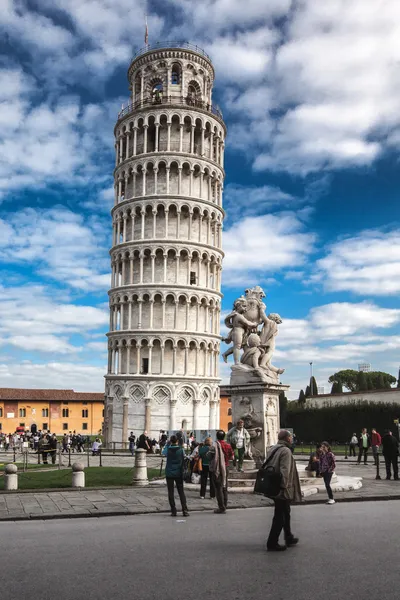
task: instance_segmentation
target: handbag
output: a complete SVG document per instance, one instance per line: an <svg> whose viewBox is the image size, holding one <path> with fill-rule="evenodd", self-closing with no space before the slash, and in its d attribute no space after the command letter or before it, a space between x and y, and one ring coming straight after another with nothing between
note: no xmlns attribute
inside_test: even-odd
<svg viewBox="0 0 400 600"><path fill-rule="evenodd" d="M273 466L267 464L281 447L277 447L271 454L257 473L254 489L254 493L263 495L273 499L278 496L281 490L282 476L281 472Z"/></svg>
<svg viewBox="0 0 400 600"><path fill-rule="evenodd" d="M202 472L202 458L199 457L197 463L197 472L200 473Z"/></svg>

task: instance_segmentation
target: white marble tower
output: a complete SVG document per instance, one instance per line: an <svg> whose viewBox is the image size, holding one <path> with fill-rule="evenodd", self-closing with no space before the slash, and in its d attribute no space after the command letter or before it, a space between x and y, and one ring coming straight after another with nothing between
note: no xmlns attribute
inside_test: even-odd
<svg viewBox="0 0 400 600"><path fill-rule="evenodd" d="M113 238L111 252L112 278L110 292L110 330L108 334L108 371L106 378L105 433L107 442L125 443L131 429L137 434L147 429L148 433L158 437L159 430L216 428L219 424L219 363L222 249L221 238L224 213L222 207L224 142L226 131L221 112L212 102L214 71L210 58L199 48L188 43L167 43L147 47L137 53L127 71L131 96L129 105L120 111L115 128L116 149L115 186L115 204L112 210Z"/></svg>

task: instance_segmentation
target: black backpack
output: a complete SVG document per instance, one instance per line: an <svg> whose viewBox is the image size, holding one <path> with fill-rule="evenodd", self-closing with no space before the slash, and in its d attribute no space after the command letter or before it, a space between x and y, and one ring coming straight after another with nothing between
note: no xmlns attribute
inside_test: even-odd
<svg viewBox="0 0 400 600"><path fill-rule="evenodd" d="M278 446L270 455L259 470L257 474L256 480L254 488L254 493L266 496L272 499L278 496L281 490L282 473L273 466L268 466L268 463L276 453L283 446Z"/></svg>

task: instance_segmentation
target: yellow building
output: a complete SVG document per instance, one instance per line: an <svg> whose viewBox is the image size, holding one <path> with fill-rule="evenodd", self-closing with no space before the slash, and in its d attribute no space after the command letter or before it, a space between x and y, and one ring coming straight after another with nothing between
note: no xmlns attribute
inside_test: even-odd
<svg viewBox="0 0 400 600"><path fill-rule="evenodd" d="M230 393L228 386L220 386L220 428L225 431L227 431L232 428L232 407Z"/></svg>
<svg viewBox="0 0 400 600"><path fill-rule="evenodd" d="M8 434L17 431L28 430L33 432L41 430L50 431L59 435L69 431L89 435L96 435L100 433L103 427L104 411L104 393L83 393L69 390L33 389L0 388L0 432Z"/></svg>

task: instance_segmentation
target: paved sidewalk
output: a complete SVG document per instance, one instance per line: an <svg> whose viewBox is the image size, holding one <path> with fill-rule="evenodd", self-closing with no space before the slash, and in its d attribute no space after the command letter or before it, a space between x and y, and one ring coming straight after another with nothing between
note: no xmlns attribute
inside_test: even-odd
<svg viewBox="0 0 400 600"><path fill-rule="evenodd" d="M127 514L139 514L163 512L169 512L166 485L156 485L143 488L132 487L99 489L89 488L82 490L71 490L19 492L0 492L0 521L9 520L46 519L81 517L94 517ZM355 491L336 493L334 498L338 501L349 502L371 500L400 499L400 481L385 481L383 472L381 481L375 481L376 470L371 466L360 466L353 464L340 464L336 472L340 475L363 476L363 487ZM268 506L273 503L268 499L254 494L232 493L229 497L230 508L250 508ZM216 506L215 501L210 499L200 500L198 491L186 490L189 511L213 510ZM325 494L318 493L305 499L304 504L310 504L326 502Z"/></svg>

